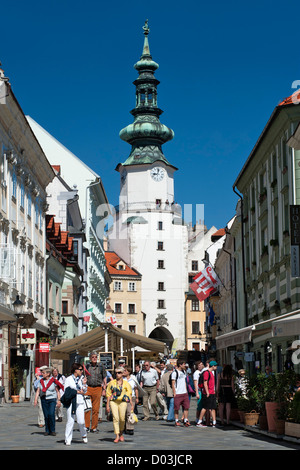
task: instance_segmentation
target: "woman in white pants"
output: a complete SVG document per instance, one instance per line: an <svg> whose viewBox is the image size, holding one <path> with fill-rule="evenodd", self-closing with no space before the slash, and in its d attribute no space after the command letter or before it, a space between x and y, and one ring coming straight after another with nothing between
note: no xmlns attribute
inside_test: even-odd
<svg viewBox="0 0 300 470"><path fill-rule="evenodd" d="M73 401L67 409L67 421L65 431L65 444L70 446L72 440L75 417L76 415L76 419L83 442L88 443L85 424L84 399L83 398L87 390L87 381L86 377L83 377L83 366L78 363L73 363L71 370L71 374L68 378L67 376L64 387L65 393L67 396L71 390L77 392Z"/></svg>

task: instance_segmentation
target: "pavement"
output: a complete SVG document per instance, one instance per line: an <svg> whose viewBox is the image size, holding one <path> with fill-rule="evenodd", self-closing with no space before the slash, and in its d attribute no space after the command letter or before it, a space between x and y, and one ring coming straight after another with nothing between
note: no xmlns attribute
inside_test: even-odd
<svg viewBox="0 0 300 470"><path fill-rule="evenodd" d="M113 430L113 423L105 420L99 423L99 433L88 433L88 444L83 444L75 422L72 445L69 447L64 445L64 435L66 410L62 422L56 422L56 436L44 436L44 428L38 428L37 419L38 410L28 400L17 404L7 403L0 405L0 450L57 450L69 452L75 450L85 451L98 450L106 451L105 455L107 459L121 457L126 450L127 458L142 455L152 455L151 459L158 458L151 464L168 463L159 461L159 455L182 454L184 459L189 455L193 455L200 450L300 450L300 440L293 439L287 440L283 436L271 435L265 431L261 431L256 427L250 427L234 421L230 426L224 428L218 427L197 428L194 423L196 410L196 399L192 397L189 417L192 424L187 428L182 426L175 429L174 423L163 420L156 421L153 414L148 422L141 421L143 407L139 407L139 421L135 426L134 435L125 435L125 442L116 444L113 441L115 437ZM107 463L116 464L123 462L111 462ZM152 456L157 453L158 457ZM176 462L180 464L184 462Z"/></svg>

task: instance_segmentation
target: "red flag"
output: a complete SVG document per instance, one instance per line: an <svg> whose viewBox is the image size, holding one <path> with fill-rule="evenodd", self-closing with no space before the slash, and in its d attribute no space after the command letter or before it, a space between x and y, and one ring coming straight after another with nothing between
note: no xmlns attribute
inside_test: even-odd
<svg viewBox="0 0 300 470"><path fill-rule="evenodd" d="M214 291L220 283L220 281L214 270L208 266L204 270L200 272L193 278L194 282L189 286L193 291L199 300L202 301L206 299L210 294L210 293Z"/></svg>

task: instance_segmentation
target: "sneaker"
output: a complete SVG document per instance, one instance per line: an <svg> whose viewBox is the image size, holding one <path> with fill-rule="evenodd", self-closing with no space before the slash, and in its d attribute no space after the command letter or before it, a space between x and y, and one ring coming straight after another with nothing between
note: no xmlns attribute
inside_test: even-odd
<svg viewBox="0 0 300 470"><path fill-rule="evenodd" d="M202 428L206 428L207 426L201 422L199 424L198 422L196 426Z"/></svg>
<svg viewBox="0 0 300 470"><path fill-rule="evenodd" d="M87 436L85 436L82 438L83 442L84 443L88 443L88 441Z"/></svg>
<svg viewBox="0 0 300 470"><path fill-rule="evenodd" d="M189 421L187 420L188 421L184 421L184 423L183 423L185 427L189 427L191 425Z"/></svg>
<svg viewBox="0 0 300 470"><path fill-rule="evenodd" d="M65 441L65 445L68 446L72 445L71 444L71 442L69 442Z"/></svg>

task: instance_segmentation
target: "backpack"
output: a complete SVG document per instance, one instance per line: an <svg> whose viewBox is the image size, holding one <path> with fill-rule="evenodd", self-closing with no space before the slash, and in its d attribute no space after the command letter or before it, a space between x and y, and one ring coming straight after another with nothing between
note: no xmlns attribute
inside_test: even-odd
<svg viewBox="0 0 300 470"><path fill-rule="evenodd" d="M172 375L174 371L172 371L169 376L169 379L168 379L170 387L172 388ZM176 388L178 376L178 372L176 368L175 370L176 374L175 386Z"/></svg>
<svg viewBox="0 0 300 470"><path fill-rule="evenodd" d="M205 371L203 372L199 375L198 386L199 389L204 389L204 372L207 372ZM208 370L209 374L208 381L206 382L209 382L210 378L210 373Z"/></svg>

